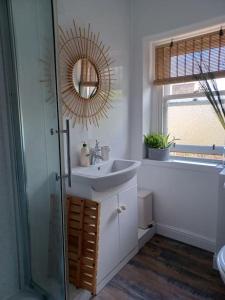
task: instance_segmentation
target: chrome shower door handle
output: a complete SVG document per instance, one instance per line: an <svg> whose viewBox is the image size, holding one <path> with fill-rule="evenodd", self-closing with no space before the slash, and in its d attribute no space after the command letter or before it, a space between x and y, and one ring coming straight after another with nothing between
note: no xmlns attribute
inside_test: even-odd
<svg viewBox="0 0 225 300"><path fill-rule="evenodd" d="M61 133L66 134L67 146L67 160L68 174L62 175L56 174L56 179L57 181L61 179L66 178L68 179L68 186L71 187L71 164L70 147L70 128L69 121L67 118L66 123L66 129L60 130L54 130L52 127L50 130L50 134L53 135L56 133L58 134Z"/></svg>
<svg viewBox="0 0 225 300"><path fill-rule="evenodd" d="M65 133L66 131L67 147L67 161L68 173L67 178L68 176L68 186L71 187L71 163L70 146L70 128L69 121L67 118L66 123L66 128Z"/></svg>

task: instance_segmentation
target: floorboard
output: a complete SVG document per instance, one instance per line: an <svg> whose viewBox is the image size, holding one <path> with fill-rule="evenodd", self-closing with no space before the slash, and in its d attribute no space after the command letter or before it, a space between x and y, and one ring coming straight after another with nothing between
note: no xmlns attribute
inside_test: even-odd
<svg viewBox="0 0 225 300"><path fill-rule="evenodd" d="M218 272L212 269L212 265L213 257L212 253L205 251L195 247L157 235L155 235L145 246L108 284L94 299L97 300L131 300L135 299L164 300L204 300L208 299L219 300L225 300L225 285L223 284Z"/></svg>

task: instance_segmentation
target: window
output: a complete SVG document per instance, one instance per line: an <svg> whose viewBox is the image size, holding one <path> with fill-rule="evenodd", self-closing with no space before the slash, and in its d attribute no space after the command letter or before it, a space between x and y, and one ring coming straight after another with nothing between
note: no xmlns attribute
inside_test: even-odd
<svg viewBox="0 0 225 300"><path fill-rule="evenodd" d="M208 101L200 89L198 82L187 82L189 83L172 84L163 86L163 131L178 139L172 148L171 155L176 156L194 159L207 159L220 160L222 159L223 147L225 140L225 136L223 128L218 120L216 115ZM225 79L217 79L217 84L221 91L222 99L225 99Z"/></svg>
<svg viewBox="0 0 225 300"><path fill-rule="evenodd" d="M201 89L198 80L200 71L200 67L203 72L213 74L219 89L222 96L222 101L225 101L225 33L222 29L202 35L200 35L159 45L155 47L155 75L154 84L159 86L158 90L162 96L162 129L164 133L168 133L178 139L172 148L171 155L194 160L204 159L205 160L221 160L223 153L223 146L225 142L225 137L224 130L218 119L213 109Z"/></svg>

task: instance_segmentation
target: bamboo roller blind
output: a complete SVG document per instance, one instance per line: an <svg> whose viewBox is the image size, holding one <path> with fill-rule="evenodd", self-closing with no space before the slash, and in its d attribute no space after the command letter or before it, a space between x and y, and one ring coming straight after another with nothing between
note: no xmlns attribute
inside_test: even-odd
<svg viewBox="0 0 225 300"><path fill-rule="evenodd" d="M155 47L155 77L154 84L159 85L197 80L197 74L199 74L199 64L205 72L212 72L216 78L225 77L225 33L221 28L221 30L202 35L197 36L190 38L176 41Z"/></svg>

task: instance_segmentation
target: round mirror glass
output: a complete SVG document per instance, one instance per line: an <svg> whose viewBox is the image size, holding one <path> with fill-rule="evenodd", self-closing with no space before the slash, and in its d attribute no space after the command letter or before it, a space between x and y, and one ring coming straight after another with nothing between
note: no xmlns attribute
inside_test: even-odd
<svg viewBox="0 0 225 300"><path fill-rule="evenodd" d="M75 64L73 68L73 75L72 73L74 87L78 94L82 97L88 99L92 98L96 93L98 89L99 80L98 79L98 75L95 66L87 59L83 58L78 60Z"/></svg>

